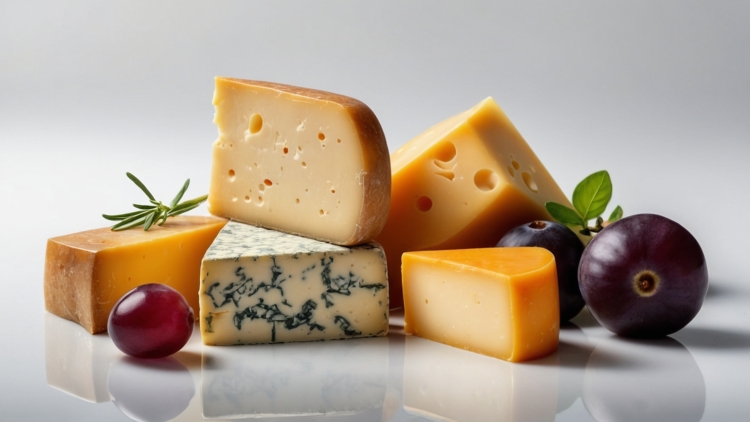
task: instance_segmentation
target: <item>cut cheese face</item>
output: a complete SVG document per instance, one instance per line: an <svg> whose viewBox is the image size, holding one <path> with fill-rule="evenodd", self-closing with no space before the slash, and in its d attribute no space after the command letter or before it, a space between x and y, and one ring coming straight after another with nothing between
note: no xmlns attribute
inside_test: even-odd
<svg viewBox="0 0 750 422"><path fill-rule="evenodd" d="M557 349L559 333L559 305L556 270L554 256L544 248L486 248L455 250L412 252L403 255L404 320L406 332L431 340L509 361L523 361L548 355Z"/></svg>
<svg viewBox="0 0 750 422"><path fill-rule="evenodd" d="M402 253L411 251L490 247L495 245L507 231L518 225L539 219L552 220L543 205L549 200L568 206L573 207L535 154L492 98L488 98L476 106L433 127L392 153L392 196L387 224L376 240L383 246L389 260L392 306L400 306L401 300L399 267Z"/></svg>
<svg viewBox="0 0 750 422"><path fill-rule="evenodd" d="M138 228L122 231L111 231L108 227L49 239L47 245L44 280L45 301L46 309L51 313L78 323L92 333L106 331L108 317L113 306L123 295L139 285L151 283L161 283L171 286L182 294L194 310L198 309L199 272L202 257L227 220L214 217L181 216L170 218L163 226L152 226L148 232Z"/></svg>
<svg viewBox="0 0 750 422"><path fill-rule="evenodd" d="M217 77L214 98L215 120L220 135L213 145L213 162L208 204L212 214L263 227L270 228L342 245L352 245L370 241L381 231L387 216L390 198L390 163L386 141L381 127L376 117L366 105L352 98L330 93L271 83Z"/></svg>
<svg viewBox="0 0 750 422"><path fill-rule="evenodd" d="M205 255L201 269L200 314L201 333L204 344L217 345L276 343L354 338L386 335L388 328L388 286L385 258L379 245L371 243L350 247L345 247L231 221L220 233Z"/></svg>

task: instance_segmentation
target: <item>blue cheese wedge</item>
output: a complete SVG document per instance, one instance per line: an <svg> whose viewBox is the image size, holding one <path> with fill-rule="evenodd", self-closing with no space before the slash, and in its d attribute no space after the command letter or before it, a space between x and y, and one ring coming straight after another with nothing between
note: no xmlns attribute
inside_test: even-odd
<svg viewBox="0 0 750 422"><path fill-rule="evenodd" d="M339 246L232 221L223 228L202 260L200 298L200 325L203 343L209 345L226 345L276 343L354 338L386 335L388 328L388 293L385 257L381 247L376 242L350 247Z"/></svg>

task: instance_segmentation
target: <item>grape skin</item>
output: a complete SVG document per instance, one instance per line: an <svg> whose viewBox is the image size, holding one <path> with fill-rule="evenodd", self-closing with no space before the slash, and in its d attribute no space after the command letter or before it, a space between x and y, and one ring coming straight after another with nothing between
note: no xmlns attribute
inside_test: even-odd
<svg viewBox="0 0 750 422"><path fill-rule="evenodd" d="M108 334L115 344L123 353L138 358L153 359L165 357L173 354L180 350L187 342L192 334L194 323L194 312L182 295L174 289L166 285L153 283L139 286L124 295L115 305L110 314L108 322Z"/></svg>

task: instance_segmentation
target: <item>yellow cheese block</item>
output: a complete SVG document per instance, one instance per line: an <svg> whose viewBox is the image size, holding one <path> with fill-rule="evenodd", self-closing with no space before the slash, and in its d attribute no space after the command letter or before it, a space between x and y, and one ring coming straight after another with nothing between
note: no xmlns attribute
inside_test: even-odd
<svg viewBox="0 0 750 422"><path fill-rule="evenodd" d="M198 316L198 295L200 283L200 265L204 254L227 220L214 217L180 216L171 218L162 226L153 226L148 232L138 228L115 232L107 228L92 230L49 239L47 245L44 279L45 305L49 312L78 323L92 333L106 331L109 314L115 303L127 292L140 285L150 283L161 283L171 286L181 293Z"/></svg>
<svg viewBox="0 0 750 422"><path fill-rule="evenodd" d="M552 220L543 205L547 200L573 207L535 154L492 98L487 98L476 106L433 127L401 147L391 155L392 180L391 203L387 222L382 232L376 239L383 247L388 258L391 307L401 306L400 262L402 253L410 251L490 247L495 245L507 231L518 225L538 219Z"/></svg>
<svg viewBox="0 0 750 422"><path fill-rule="evenodd" d="M211 214L255 225L341 245L354 245L371 241L381 230L387 217L390 198L390 162L384 133L374 113L362 102L342 95L274 83L217 77L214 98L215 120L220 135L213 145L212 174L208 201Z"/></svg>
<svg viewBox="0 0 750 422"><path fill-rule="evenodd" d="M460 348L514 362L539 358L554 352L558 347L559 327L559 304L555 260L551 252L541 248L485 248L456 250L412 252L403 254L404 323L407 333Z"/></svg>

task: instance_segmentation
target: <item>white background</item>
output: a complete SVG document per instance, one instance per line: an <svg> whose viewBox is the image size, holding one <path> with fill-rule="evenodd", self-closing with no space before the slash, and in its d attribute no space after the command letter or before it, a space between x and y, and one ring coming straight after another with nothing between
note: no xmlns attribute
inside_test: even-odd
<svg viewBox="0 0 750 422"><path fill-rule="evenodd" d="M100 213L124 212L141 195L123 175L127 170L141 177L158 197L171 197L188 176L192 181L189 198L207 192L211 144L216 136L211 102L214 75L273 81L332 91L357 98L369 105L380 119L392 151L436 123L491 96L499 103L568 195L579 180L596 170L608 169L614 184L613 204L620 204L628 215L646 212L659 213L682 223L700 241L708 261L711 286L704 309L689 327L673 336L692 353L706 382L705 420L739 420L750 411L746 396L750 368L749 231L747 217L750 200L750 4L745 2L651 1L486 2L400 1L362 2L325 1L99 2L0 1L0 261L2 268L0 367L0 418L7 420L99 419L119 416L101 405L85 405L45 384L42 278L46 238L107 225ZM619 344L595 324L585 330L590 338ZM582 405L567 412L571 420L590 417Z"/></svg>

